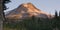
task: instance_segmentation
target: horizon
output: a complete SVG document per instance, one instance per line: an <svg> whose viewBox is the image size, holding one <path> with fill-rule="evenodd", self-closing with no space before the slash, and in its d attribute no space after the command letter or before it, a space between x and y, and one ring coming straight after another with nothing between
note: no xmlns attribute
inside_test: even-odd
<svg viewBox="0 0 60 30"><path fill-rule="evenodd" d="M55 9L58 13L60 10L60 5L59 7L60 3L59 5L60 1L60 0L40 0L42 1L38 0L16 0L18 1L14 0L11 0L11 2L7 4L6 3L7 8L10 8L8 9L4 12L10 11L16 8L20 5L24 3L26 3L30 2L37 8L43 11L54 15L55 11Z"/></svg>

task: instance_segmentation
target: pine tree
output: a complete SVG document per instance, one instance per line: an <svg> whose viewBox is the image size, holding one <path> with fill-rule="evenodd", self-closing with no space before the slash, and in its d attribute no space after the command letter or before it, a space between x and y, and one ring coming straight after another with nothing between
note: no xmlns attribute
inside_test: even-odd
<svg viewBox="0 0 60 30"><path fill-rule="evenodd" d="M60 10L59 12L59 18L60 16Z"/></svg>
<svg viewBox="0 0 60 30"><path fill-rule="evenodd" d="M58 25L57 25L59 29L60 30L60 10L59 12L58 21Z"/></svg>
<svg viewBox="0 0 60 30"><path fill-rule="evenodd" d="M3 10L6 10L7 9L5 4L10 3L8 2L12 2L9 0L3 0Z"/></svg>
<svg viewBox="0 0 60 30"><path fill-rule="evenodd" d="M35 20L35 16L33 14L32 19L33 23Z"/></svg>
<svg viewBox="0 0 60 30"><path fill-rule="evenodd" d="M57 19L58 15L57 11L55 11L55 12L55 16Z"/></svg>
<svg viewBox="0 0 60 30"><path fill-rule="evenodd" d="M2 11L6 10L7 8L5 4L9 3L10 2L12 1L8 0L3 0L3 10ZM5 17L5 13L3 11L4 20L6 20Z"/></svg>
<svg viewBox="0 0 60 30"><path fill-rule="evenodd" d="M55 30L58 29L58 24L59 18L58 20L58 15L57 11L55 11L55 15L54 22L54 26Z"/></svg>
<svg viewBox="0 0 60 30"><path fill-rule="evenodd" d="M0 0L0 30L2 30L3 26L2 28L4 18L5 18L4 12L5 8L6 8L5 3L8 3L8 0Z"/></svg>

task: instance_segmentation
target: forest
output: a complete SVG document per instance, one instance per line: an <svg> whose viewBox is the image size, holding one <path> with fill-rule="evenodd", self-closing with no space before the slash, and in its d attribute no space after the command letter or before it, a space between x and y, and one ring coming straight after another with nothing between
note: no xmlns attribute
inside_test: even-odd
<svg viewBox="0 0 60 30"><path fill-rule="evenodd" d="M57 11L55 12L55 15L54 18L51 18L51 19L47 18L44 19L44 18L39 18L39 17L37 18L37 17L33 16L29 18L24 19L22 21L16 23L15 22L7 23L4 22L4 30L6 29L6 30L8 30L8 29L10 30L10 29L13 29L13 30L60 30L60 14L59 14L59 17ZM6 19L6 20L10 20L10 19ZM59 13L60 13L60 12ZM12 19L11 20L12 20ZM7 21L6 21L7 22Z"/></svg>

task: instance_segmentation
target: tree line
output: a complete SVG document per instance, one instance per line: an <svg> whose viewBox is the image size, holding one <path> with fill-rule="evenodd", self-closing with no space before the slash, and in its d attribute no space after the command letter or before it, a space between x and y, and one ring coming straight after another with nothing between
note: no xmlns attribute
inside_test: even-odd
<svg viewBox="0 0 60 30"><path fill-rule="evenodd" d="M20 30L24 30L22 29L27 30L60 30L60 11L59 13L59 17L57 12L56 10L54 17L50 19L48 18L44 18L46 19L42 18L33 16L29 18L24 19L21 21L17 23L12 23L14 22L11 23L6 24L9 25L7 27L13 28L17 28L18 29L19 27ZM11 20L12 20L12 19L11 18Z"/></svg>

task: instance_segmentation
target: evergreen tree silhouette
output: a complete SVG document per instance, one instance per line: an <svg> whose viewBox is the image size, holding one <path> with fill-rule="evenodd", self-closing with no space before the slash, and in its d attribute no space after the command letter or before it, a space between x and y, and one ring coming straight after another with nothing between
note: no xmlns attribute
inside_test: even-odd
<svg viewBox="0 0 60 30"><path fill-rule="evenodd" d="M8 2L12 2L9 0L3 0L3 9L6 10L7 9L5 4L10 3Z"/></svg>
<svg viewBox="0 0 60 30"><path fill-rule="evenodd" d="M32 21L35 22L35 16L33 14L32 19Z"/></svg>
<svg viewBox="0 0 60 30"><path fill-rule="evenodd" d="M59 12L59 18L60 16L60 10Z"/></svg>
<svg viewBox="0 0 60 30"><path fill-rule="evenodd" d="M2 11L6 10L7 8L5 4L9 3L10 2L12 1L8 0L3 0L3 10ZM4 22L6 21L5 14L3 11Z"/></svg>
<svg viewBox="0 0 60 30"><path fill-rule="evenodd" d="M55 29L56 30L58 29L58 23L59 19L58 18L58 14L56 10L55 13L55 18L52 20L54 20L53 23L54 21L53 26Z"/></svg>
<svg viewBox="0 0 60 30"><path fill-rule="evenodd" d="M58 14L56 10L55 12L55 18L59 17L58 16Z"/></svg>
<svg viewBox="0 0 60 30"><path fill-rule="evenodd" d="M57 26L59 29L60 30L60 12L59 10L59 15L57 21L58 19L58 23Z"/></svg>

